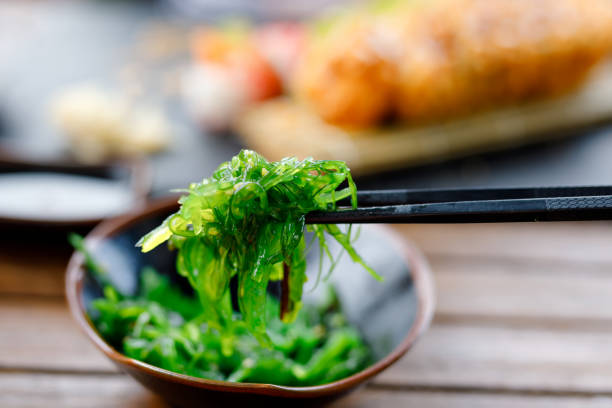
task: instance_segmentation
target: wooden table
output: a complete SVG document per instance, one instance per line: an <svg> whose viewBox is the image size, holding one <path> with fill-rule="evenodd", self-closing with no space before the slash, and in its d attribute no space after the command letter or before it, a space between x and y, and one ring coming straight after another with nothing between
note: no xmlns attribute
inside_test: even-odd
<svg viewBox="0 0 612 408"><path fill-rule="evenodd" d="M612 223L580 223L400 226L402 233L413 240L424 250L432 265L438 296L436 313L432 327L408 355L366 387L337 403L337 407L411 406L416 407L602 407L612 405ZM63 270L67 249L56 241L36 247L36 253L25 254L22 243L14 246L2 241L0 248L0 407L164 407L163 402L117 370L92 346L69 316L63 296Z"/></svg>

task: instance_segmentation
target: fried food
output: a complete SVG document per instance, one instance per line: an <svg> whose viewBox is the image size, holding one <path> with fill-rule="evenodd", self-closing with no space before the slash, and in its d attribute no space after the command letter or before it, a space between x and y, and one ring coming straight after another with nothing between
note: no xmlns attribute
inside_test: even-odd
<svg viewBox="0 0 612 408"><path fill-rule="evenodd" d="M324 35L313 41L303 60L294 82L294 92L327 122L347 127L362 127L375 126L390 117L409 123L439 120L488 108L538 98L554 96L571 90L581 83L594 65L605 57L612 48L612 2L608 0L438 0L431 2L410 2L374 16L353 14L343 19Z"/></svg>
<svg viewBox="0 0 612 408"><path fill-rule="evenodd" d="M340 38L328 43L318 43L310 48L309 53L298 67L296 78L296 87L297 93L313 104L318 113L326 120L338 124L358 127L367 126L383 118L392 108L394 89L394 79L397 69L379 50L372 46L378 35L376 27L364 20L356 20L334 33Z"/></svg>

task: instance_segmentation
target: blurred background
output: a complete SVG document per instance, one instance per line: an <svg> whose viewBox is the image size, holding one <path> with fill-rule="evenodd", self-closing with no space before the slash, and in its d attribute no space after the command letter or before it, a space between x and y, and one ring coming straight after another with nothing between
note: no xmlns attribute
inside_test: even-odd
<svg viewBox="0 0 612 408"><path fill-rule="evenodd" d="M70 230L84 234L104 218L132 209L210 175L218 165L247 147L274 161L287 156L347 160L359 189L612 185L612 0L0 0L0 406L160 406L161 402L119 374L89 342L72 321L64 298L66 265L73 250L65 238ZM592 407L609 406L612 393L611 305L612 233L609 222L453 225L399 225L396 231L424 252L434 271L437 295L436 316L426 337L411 353L343 406L473 406ZM136 250L128 239L126 253Z"/></svg>
<svg viewBox="0 0 612 408"><path fill-rule="evenodd" d="M518 2L385 0L283 2L277 1L163 0L9 1L0 2L0 214L1 219L91 220L122 211L148 194L158 196L208 176L222 162L244 148L253 148L272 160L292 156L347 160L361 189L380 188L609 184L612 166L612 72L607 61L611 45L610 3L569 1ZM75 201L82 201L89 211L76 209Z"/></svg>

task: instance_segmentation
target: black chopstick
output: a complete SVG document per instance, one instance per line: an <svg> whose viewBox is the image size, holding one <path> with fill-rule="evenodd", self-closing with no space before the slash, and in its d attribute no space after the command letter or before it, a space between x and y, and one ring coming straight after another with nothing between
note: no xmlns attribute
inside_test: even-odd
<svg viewBox="0 0 612 408"><path fill-rule="evenodd" d="M383 192L369 192L372 199L362 206L360 201L357 210L349 209L341 209L331 212L314 212L307 215L306 222L310 224L335 223L457 223L492 222L556 221L575 220L612 220L612 187L563 187L561 188L519 189L439 190L428 190L428 198L435 201L427 202L413 194L414 190L410 190L410 194L395 194L395 199L419 200L417 204L405 203L390 200L390 196ZM487 199L500 192L501 197L508 196L521 197L521 193L527 196L537 194L541 196L536 198L513 198ZM367 206L373 202L392 202L396 205L380 206ZM475 192L484 199L460 200L464 197L471 196ZM455 201L436 201L450 197L460 197ZM568 195L560 197L552 195L558 192Z"/></svg>
<svg viewBox="0 0 612 408"><path fill-rule="evenodd" d="M382 190L364 190L357 193L359 207L387 206L391 205L446 202L515 199L562 197L594 196L607 195L612 195L612 186L560 186L562 187L496 188L448 189L404 189ZM339 206L350 206L350 199L345 199L338 202Z"/></svg>

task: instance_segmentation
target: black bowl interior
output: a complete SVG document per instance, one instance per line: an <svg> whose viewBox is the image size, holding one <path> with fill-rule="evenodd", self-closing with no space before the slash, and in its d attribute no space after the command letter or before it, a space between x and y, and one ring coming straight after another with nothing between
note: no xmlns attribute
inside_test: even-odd
<svg viewBox="0 0 612 408"><path fill-rule="evenodd" d="M373 350L375 360L379 360L391 353L405 338L415 322L419 302L407 259L407 254L400 241L382 227L363 225L355 247L368 263L385 278L383 282L377 281L346 255L342 257L327 282L334 285L348 319L359 329ZM144 255L134 245L140 237L160 223L169 214L162 214L133 224L126 229L99 242L91 249L94 256L108 271L110 280L124 293L134 293L138 290L139 274L143 266L152 266L189 291L187 281L175 272L175 254L163 245ZM314 244L308 255L308 281L305 288L305 301L314 301L323 291L324 280L313 290L319 263L318 245ZM83 303L91 314L91 301L101 296L101 289L90 274L86 273L81 294ZM337 251L338 245L330 245ZM327 244L332 244L333 239L329 239Z"/></svg>

